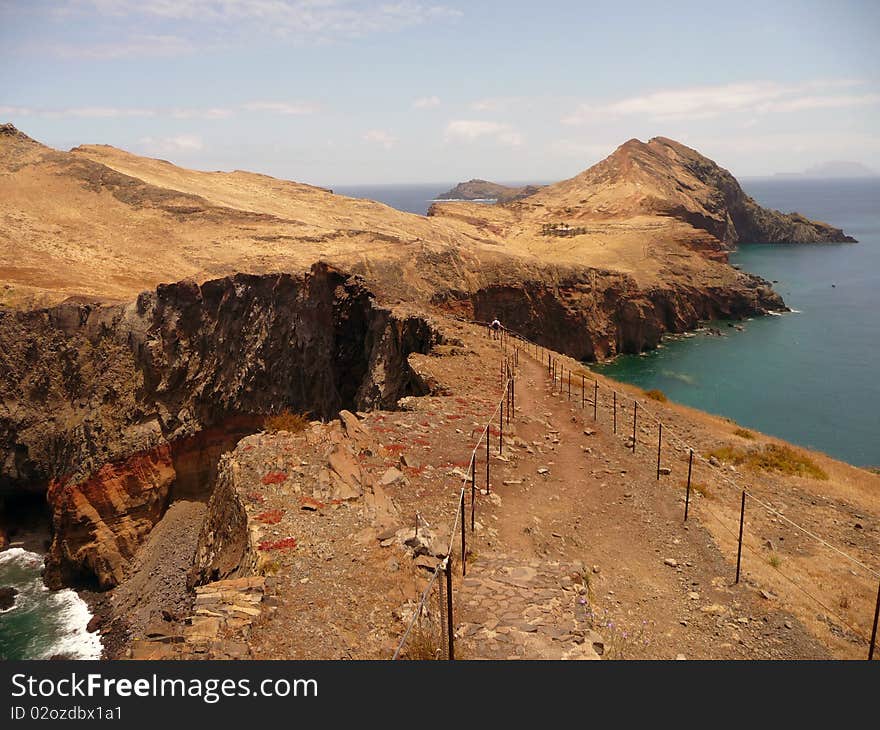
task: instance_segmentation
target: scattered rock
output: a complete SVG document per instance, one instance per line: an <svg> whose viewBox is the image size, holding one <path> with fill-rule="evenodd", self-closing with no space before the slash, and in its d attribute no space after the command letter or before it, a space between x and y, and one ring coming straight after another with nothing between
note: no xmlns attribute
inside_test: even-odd
<svg viewBox="0 0 880 730"><path fill-rule="evenodd" d="M15 597L18 593L17 589L10 587L0 587L0 610L6 610L12 607L15 602Z"/></svg>
<svg viewBox="0 0 880 730"><path fill-rule="evenodd" d="M707 614L720 615L726 613L726 608L719 604L709 604L700 608L700 611Z"/></svg>
<svg viewBox="0 0 880 730"><path fill-rule="evenodd" d="M382 487L392 485L406 478L401 471L394 467L390 467L385 472L378 482Z"/></svg>
<svg viewBox="0 0 880 730"><path fill-rule="evenodd" d="M678 565L677 561L675 559L671 558L667 558L665 559L664 560L664 564L670 567L677 567Z"/></svg>
<svg viewBox="0 0 880 730"><path fill-rule="evenodd" d="M300 497L300 506L302 510L311 511L316 511L325 507L324 503L311 497L305 496Z"/></svg>
<svg viewBox="0 0 880 730"><path fill-rule="evenodd" d="M401 454L400 461L401 466L408 468L415 469L419 469L421 465L419 460L413 456L408 454Z"/></svg>

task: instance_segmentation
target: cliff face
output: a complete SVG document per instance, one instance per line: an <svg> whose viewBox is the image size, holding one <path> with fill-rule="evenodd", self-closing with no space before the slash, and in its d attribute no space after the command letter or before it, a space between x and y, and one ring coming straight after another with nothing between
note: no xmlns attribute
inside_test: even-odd
<svg viewBox="0 0 880 730"><path fill-rule="evenodd" d="M506 279L502 277L471 292L447 292L437 296L434 303L464 316L481 321L490 321L497 317L506 326L553 349L580 360L596 361L622 354L636 354L656 347L664 334L684 332L695 327L701 320L754 316L785 309L783 301L764 279L745 275L737 286L697 287L669 285L642 289L631 277L606 271L567 271L553 282L537 279Z"/></svg>
<svg viewBox="0 0 880 730"><path fill-rule="evenodd" d="M406 363L410 352L428 350L437 337L425 320L413 317L400 320L376 305L363 283L327 266L316 266L309 276L236 276L199 285L189 282L164 286L125 306L68 302L46 310L0 313L0 365L4 374L0 403L0 491L47 490L55 534L46 567L49 585L77 582L109 587L118 583L136 547L163 513L174 490L197 495L202 481L211 480L212 458L204 459L205 449L223 450L224 442L209 435L215 426L228 436L254 428L263 415L287 409L326 418L344 408L392 407L401 396L425 393L425 387ZM213 484L201 485L201 498L206 498Z"/></svg>

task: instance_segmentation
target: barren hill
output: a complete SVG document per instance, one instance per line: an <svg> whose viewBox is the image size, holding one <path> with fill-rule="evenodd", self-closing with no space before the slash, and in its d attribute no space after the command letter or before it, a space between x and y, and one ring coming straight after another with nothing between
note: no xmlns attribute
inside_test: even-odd
<svg viewBox="0 0 880 730"><path fill-rule="evenodd" d="M762 209L743 193L731 175L691 149L662 138L628 142L603 161L574 178L543 188L527 198L496 206L457 203L435 204L428 217L403 213L376 202L347 198L320 188L248 172L205 172L186 169L103 145L84 145L65 153L44 146L7 124L0 129L0 304L20 308L56 303L68 297L123 301L155 286L188 278L201 282L238 273L305 272L318 260L363 276L382 302L440 308L480 318L498 317L579 357L592 358L654 346L663 332L685 330L701 318L746 315L784 306L766 283L726 265L726 251L740 240L851 240L827 225Z"/></svg>
<svg viewBox="0 0 880 730"><path fill-rule="evenodd" d="M711 235L728 246L749 242L774 243L853 242L844 232L825 223L811 221L798 213L786 214L761 207L745 193L730 173L694 150L667 138L655 137L646 144L634 139L625 143L606 159L573 178L545 188L529 202L536 207L544 206L556 212L566 211L576 221L587 221L599 218L623 219L645 214L676 219Z"/></svg>

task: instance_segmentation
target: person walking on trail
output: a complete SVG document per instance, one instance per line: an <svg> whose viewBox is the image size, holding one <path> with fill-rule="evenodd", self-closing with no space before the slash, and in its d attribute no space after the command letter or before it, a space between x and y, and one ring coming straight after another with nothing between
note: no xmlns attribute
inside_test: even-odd
<svg viewBox="0 0 880 730"><path fill-rule="evenodd" d="M496 339L500 334L502 326L499 320L496 318L491 322L490 327L493 339Z"/></svg>

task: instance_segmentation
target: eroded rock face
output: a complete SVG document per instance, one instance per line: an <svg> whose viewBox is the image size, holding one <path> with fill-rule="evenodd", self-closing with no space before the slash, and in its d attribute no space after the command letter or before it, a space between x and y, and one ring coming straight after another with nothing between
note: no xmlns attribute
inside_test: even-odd
<svg viewBox="0 0 880 730"><path fill-rule="evenodd" d="M137 545L163 514L178 476L190 499L200 480L214 481L203 462L205 449L223 450L210 429L229 434L253 429L263 415L287 409L326 418L344 408L392 407L401 396L425 393L425 387L406 362L410 352L429 350L437 336L425 320L413 317L400 320L377 305L362 282L328 266L316 265L308 275L238 275L198 285L188 282L162 286L129 304L109 305L71 301L49 309L25 312L0 312L0 464L0 490L47 490L55 535L46 566L49 585L82 582L106 588L118 584Z"/></svg>
<svg viewBox="0 0 880 730"><path fill-rule="evenodd" d="M47 497L52 510L54 537L50 554L46 562L45 579L50 586L74 585L94 583L103 590L122 582L129 561L143 540L165 512L170 489L175 477L170 447L166 442L147 452L136 454L120 462L107 464L87 479L77 482L54 481L50 484Z"/></svg>
<svg viewBox="0 0 880 730"><path fill-rule="evenodd" d="M701 320L752 316L786 309L782 300L763 279L749 275L742 276L742 285L710 288L675 285L642 289L627 275L607 271L569 273L555 282L528 279L520 284L502 283L485 286L473 292L455 292L436 297L434 303L480 321L490 321L496 317L506 326L546 346L581 360L600 360L623 353L634 354L656 347L664 334L684 332L695 327Z"/></svg>

